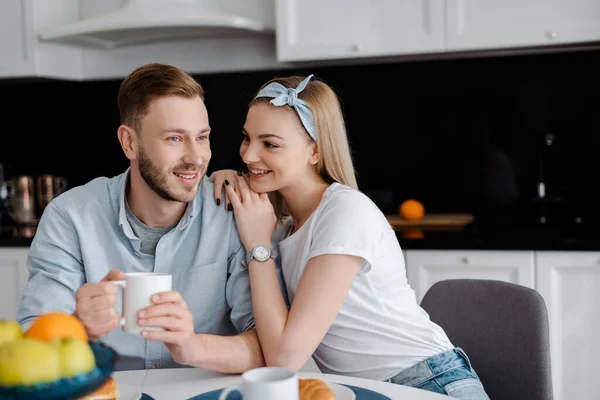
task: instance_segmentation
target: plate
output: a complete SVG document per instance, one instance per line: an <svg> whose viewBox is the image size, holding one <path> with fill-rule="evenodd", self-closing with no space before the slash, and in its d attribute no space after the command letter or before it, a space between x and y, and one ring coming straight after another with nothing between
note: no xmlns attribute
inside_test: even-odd
<svg viewBox="0 0 600 400"><path fill-rule="evenodd" d="M0 387L0 399L41 400L66 400L77 399L95 390L105 383L111 375L113 371L115 362L118 356L114 350L102 343L89 343L96 360L96 366L91 372L77 375L72 378L62 378L53 382L26 386Z"/></svg>
<svg viewBox="0 0 600 400"><path fill-rule="evenodd" d="M348 385L343 385L334 383L326 382L332 389L336 395L337 400L391 400L390 398L380 393L364 388ZM218 400L220 394L223 389L212 390L189 398L188 400ZM227 398L227 400L244 400L239 392L235 391L230 393ZM152 400L150 399L146 399L142 396L142 400Z"/></svg>
<svg viewBox="0 0 600 400"><path fill-rule="evenodd" d="M334 392L336 396L336 400L356 400L356 396L354 392L349 388L345 386L339 384L328 382L326 382L328 385Z"/></svg>
<svg viewBox="0 0 600 400"><path fill-rule="evenodd" d="M126 384L117 384L118 396L118 400L140 400L142 397L139 386L132 385Z"/></svg>

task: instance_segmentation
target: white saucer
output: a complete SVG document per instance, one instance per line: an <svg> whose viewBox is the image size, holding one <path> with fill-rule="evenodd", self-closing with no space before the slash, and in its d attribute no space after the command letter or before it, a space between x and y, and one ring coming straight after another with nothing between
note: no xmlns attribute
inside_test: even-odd
<svg viewBox="0 0 600 400"><path fill-rule="evenodd" d="M121 400L139 400L141 397L140 389L136 386L125 384L118 384L117 389L119 394L118 399Z"/></svg>
<svg viewBox="0 0 600 400"><path fill-rule="evenodd" d="M327 383L334 392L336 396L336 400L355 400L356 398L355 394L352 390L345 386L339 384L328 382Z"/></svg>

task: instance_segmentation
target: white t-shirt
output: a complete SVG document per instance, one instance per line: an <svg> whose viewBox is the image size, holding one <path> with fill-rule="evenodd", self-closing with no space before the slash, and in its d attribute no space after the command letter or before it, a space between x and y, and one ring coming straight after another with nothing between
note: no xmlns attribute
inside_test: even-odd
<svg viewBox="0 0 600 400"><path fill-rule="evenodd" d="M377 206L364 193L334 182L325 192L319 205L303 226L290 236L293 226L291 218L279 225L273 237L286 238L279 242L279 254L290 303L293 301L299 282L310 259L316 256L328 254L354 255L364 259L341 308L332 325L312 356L322 372L379 380L385 380L429 357L454 348L441 327L430 321L428 314L417 304L415 293L407 282L404 259L399 243L392 228Z"/></svg>

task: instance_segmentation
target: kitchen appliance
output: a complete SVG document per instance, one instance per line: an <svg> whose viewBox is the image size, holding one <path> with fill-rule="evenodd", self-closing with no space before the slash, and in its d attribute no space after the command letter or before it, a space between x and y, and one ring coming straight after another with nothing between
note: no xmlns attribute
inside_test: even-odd
<svg viewBox="0 0 600 400"><path fill-rule="evenodd" d="M40 215L49 203L56 197L62 193L67 189L67 181L64 177L46 174L42 174L37 177L37 198L40 209Z"/></svg>
<svg viewBox="0 0 600 400"><path fill-rule="evenodd" d="M34 195L34 178L30 176L19 176L6 182L6 186L8 194L8 215L18 224L37 224Z"/></svg>
<svg viewBox="0 0 600 400"><path fill-rule="evenodd" d="M237 11L231 12L220 7L215 0L125 0L123 6L116 10L74 22L44 29L39 32L39 39L43 41L52 41L105 48L110 48L175 39L197 39L203 37L229 37L233 35L266 34L273 35L275 22L267 17L256 18L255 13L241 2L237 5L231 4Z"/></svg>

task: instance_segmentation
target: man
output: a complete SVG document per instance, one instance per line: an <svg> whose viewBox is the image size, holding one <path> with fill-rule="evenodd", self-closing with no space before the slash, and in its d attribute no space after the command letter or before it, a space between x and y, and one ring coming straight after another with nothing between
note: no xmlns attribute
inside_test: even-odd
<svg viewBox="0 0 600 400"><path fill-rule="evenodd" d="M187 365L229 373L236 373L264 365L261 349L255 332L245 251L239 239L232 214L214 202L212 182L204 178L211 155L209 140L211 132L202 87L190 76L171 65L149 64L134 70L122 83L117 98L122 123L118 130L118 139L131 166L124 173L112 178L97 178L54 199L45 210L29 252L27 264L31 276L22 296L18 320L25 330L39 314L51 311L74 313L84 324L91 340L101 340L120 354L145 358L145 368L164 368ZM167 272L173 275L173 291L164 293L138 320L141 325L163 327L165 331L147 331L141 336L122 332L119 326L121 308L117 286L110 281L124 279L124 272Z"/></svg>

